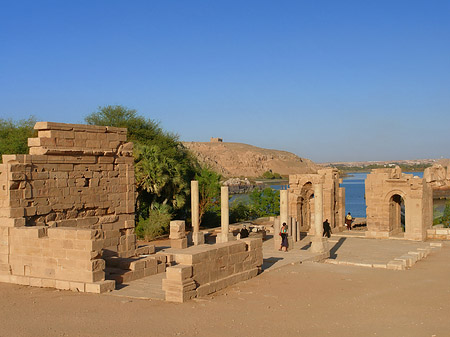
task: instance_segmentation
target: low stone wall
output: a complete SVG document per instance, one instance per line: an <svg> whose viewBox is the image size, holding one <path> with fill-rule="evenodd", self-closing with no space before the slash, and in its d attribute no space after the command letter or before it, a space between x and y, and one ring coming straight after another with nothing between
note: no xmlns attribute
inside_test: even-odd
<svg viewBox="0 0 450 337"><path fill-rule="evenodd" d="M66 290L100 293L114 289L115 281L105 281L105 262L101 257L101 253L104 242L104 234L102 230L69 228L51 228L43 226L34 226L32 227L4 227L1 234L2 241L9 238L9 252L7 264L11 267L7 274L0 275L0 281L5 282L42 287L48 287Z"/></svg>
<svg viewBox="0 0 450 337"><path fill-rule="evenodd" d="M189 299L207 295L239 282L255 277L259 272L263 262L262 245L262 240L259 238L247 238L242 240L210 245L205 245L193 246L178 252L173 253L171 257L177 265L175 265L166 269L166 279L163 280L163 289L165 292L167 301L179 302L183 302Z"/></svg>
<svg viewBox="0 0 450 337"><path fill-rule="evenodd" d="M437 229L428 229L427 232L427 239L449 240L450 240L450 228L439 228Z"/></svg>

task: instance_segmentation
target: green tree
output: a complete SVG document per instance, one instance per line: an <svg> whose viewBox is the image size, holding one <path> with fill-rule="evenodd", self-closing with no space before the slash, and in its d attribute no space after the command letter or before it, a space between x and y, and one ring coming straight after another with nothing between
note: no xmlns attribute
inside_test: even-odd
<svg viewBox="0 0 450 337"><path fill-rule="evenodd" d="M24 154L28 153L28 139L36 136L37 132L33 128L36 122L35 117L30 117L29 119L14 121L10 119L6 120L0 118L0 163L1 161L1 156L4 154Z"/></svg>
<svg viewBox="0 0 450 337"><path fill-rule="evenodd" d="M255 190L249 195L250 199L251 210L255 216L259 217L275 215L279 215L280 205L280 192L268 187L262 190Z"/></svg>
<svg viewBox="0 0 450 337"><path fill-rule="evenodd" d="M198 168L198 164L196 160L178 139L177 135L164 131L157 122L138 115L136 110L119 105L110 105L99 107L97 111L92 113L84 119L89 125L101 125L127 128L128 141L134 142L135 146L134 154L135 164L137 198L136 217L139 222L148 220L157 205L164 205L172 216L185 217L187 213L186 202L190 193L190 182Z"/></svg>
<svg viewBox="0 0 450 337"><path fill-rule="evenodd" d="M202 167L199 172L195 175L195 179L198 180L199 186L199 220L201 224L203 217L206 213L210 212L220 204L220 192L221 186L220 182L221 176L215 172L206 167ZM218 213L214 211L213 213ZM207 218L210 219L210 216Z"/></svg>
<svg viewBox="0 0 450 337"><path fill-rule="evenodd" d="M173 157L165 155L165 152L157 145L144 145L137 143L134 150L136 187L138 194L138 202L141 210L143 205L145 209L152 207L153 203L168 205L174 210L178 210L184 207L186 203L186 196L190 193L188 177L190 168L186 165L182 165Z"/></svg>

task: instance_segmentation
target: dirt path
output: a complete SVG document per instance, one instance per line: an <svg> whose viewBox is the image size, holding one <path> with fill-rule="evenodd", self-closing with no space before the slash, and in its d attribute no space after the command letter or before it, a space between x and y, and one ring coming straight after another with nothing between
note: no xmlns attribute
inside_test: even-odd
<svg viewBox="0 0 450 337"><path fill-rule="evenodd" d="M396 271L313 263L287 266L261 275L256 278L229 288L211 297L181 304L166 303L162 301L135 300L105 295L81 294L0 283L0 336L237 336L378 336L413 337L450 336L449 314L450 310L450 246L444 246L441 251L432 254L408 271Z"/></svg>

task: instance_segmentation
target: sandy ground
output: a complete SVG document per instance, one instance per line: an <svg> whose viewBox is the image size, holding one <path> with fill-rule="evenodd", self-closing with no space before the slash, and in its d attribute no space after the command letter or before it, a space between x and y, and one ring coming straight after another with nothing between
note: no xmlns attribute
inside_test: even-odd
<svg viewBox="0 0 450 337"><path fill-rule="evenodd" d="M418 262L411 270L398 271L316 263L307 263L285 266L279 269L264 273L249 281L236 285L209 297L181 304L166 303L162 301L130 299L107 295L83 294L0 283L0 336L240 336L392 336L399 337L450 336L450 245Z"/></svg>

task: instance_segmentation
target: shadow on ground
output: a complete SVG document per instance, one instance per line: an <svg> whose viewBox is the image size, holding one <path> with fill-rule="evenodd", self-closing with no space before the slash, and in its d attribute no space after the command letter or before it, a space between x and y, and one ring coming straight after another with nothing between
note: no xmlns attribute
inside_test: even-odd
<svg viewBox="0 0 450 337"><path fill-rule="evenodd" d="M343 237L338 240L338 241L330 250L330 255L329 259L335 259L337 258L337 254L336 253L338 250L342 245L345 241L346 239L347 238Z"/></svg>

